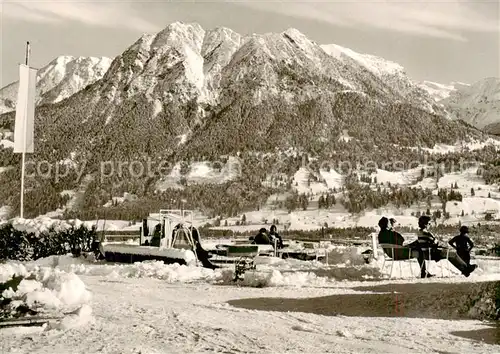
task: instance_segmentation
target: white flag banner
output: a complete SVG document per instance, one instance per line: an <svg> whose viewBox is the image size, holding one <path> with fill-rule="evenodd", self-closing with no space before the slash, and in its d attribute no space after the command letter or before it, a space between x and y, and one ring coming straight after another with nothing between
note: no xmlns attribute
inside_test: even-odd
<svg viewBox="0 0 500 354"><path fill-rule="evenodd" d="M37 70L21 63L19 69L19 82L18 95L16 109L14 136L14 153L34 153L34 123L35 101L36 88Z"/></svg>

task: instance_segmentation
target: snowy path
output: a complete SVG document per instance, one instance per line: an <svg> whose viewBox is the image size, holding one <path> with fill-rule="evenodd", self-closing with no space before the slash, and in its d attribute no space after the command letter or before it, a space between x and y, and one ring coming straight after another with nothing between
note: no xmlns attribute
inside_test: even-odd
<svg viewBox="0 0 500 354"><path fill-rule="evenodd" d="M195 284L169 284L162 280L149 278L113 278L102 276L79 275L93 295L92 306L94 318L90 324L65 331L53 330L41 333L30 330L15 334L13 330L0 330L0 352L5 353L188 353L210 352L231 353L297 353L301 352L332 353L500 353L500 346L490 345L451 335L450 332L482 329L487 326L478 321L459 321L398 318L376 318L329 316L290 312L267 312L234 308L226 304L227 300L254 297L306 297L353 293L342 285L338 288L242 288L199 283Z"/></svg>

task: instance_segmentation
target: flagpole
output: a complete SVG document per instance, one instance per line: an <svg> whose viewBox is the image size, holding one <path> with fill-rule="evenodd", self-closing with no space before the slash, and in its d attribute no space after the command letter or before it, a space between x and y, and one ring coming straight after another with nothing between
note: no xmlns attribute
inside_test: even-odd
<svg viewBox="0 0 500 354"><path fill-rule="evenodd" d="M24 147L22 153L21 179L21 183L20 206L20 218L24 218L24 190L25 168L25 158L27 143L26 141L27 137L27 116L26 118L27 112L27 106L25 110L24 129L24 136L23 141ZM26 47L25 62L26 66L29 66L30 46L29 40L28 42L27 40ZM28 105L28 101L26 101L26 106Z"/></svg>

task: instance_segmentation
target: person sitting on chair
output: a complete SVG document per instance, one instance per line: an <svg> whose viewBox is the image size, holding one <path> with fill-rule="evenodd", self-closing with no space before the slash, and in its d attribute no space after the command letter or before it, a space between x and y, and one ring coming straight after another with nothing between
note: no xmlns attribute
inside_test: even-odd
<svg viewBox="0 0 500 354"><path fill-rule="evenodd" d="M160 246L161 234L161 225L159 222L155 227L153 234L153 236L151 239L150 245L153 246L158 247Z"/></svg>
<svg viewBox="0 0 500 354"><path fill-rule="evenodd" d="M467 226L461 226L460 230L460 234L454 237L449 241L449 245L453 247L457 252L457 253L464 261L470 267L470 252L474 246L473 242L471 240L468 235L469 230Z"/></svg>
<svg viewBox="0 0 500 354"><path fill-rule="evenodd" d="M270 233L269 234L270 238L274 245L274 239L276 239L276 244L278 249L284 248L283 247L283 241L281 237L277 232L277 228L276 225L272 225L270 229Z"/></svg>
<svg viewBox="0 0 500 354"><path fill-rule="evenodd" d="M378 236L378 240L379 244L387 244L394 245L403 246L404 240L403 236L397 232L391 229L389 218L383 217L379 220L378 225L380 229ZM387 248L383 250L386 254L394 260L405 260L411 258L418 258L417 251L409 248Z"/></svg>
<svg viewBox="0 0 500 354"><path fill-rule="evenodd" d="M390 218L389 221L390 224L389 227L391 230L394 230L397 223L396 219L394 218Z"/></svg>
<svg viewBox="0 0 500 354"><path fill-rule="evenodd" d="M272 244L267 234L267 230L265 228L261 228L259 231L259 233L254 237L253 244L267 245Z"/></svg>
<svg viewBox="0 0 500 354"><path fill-rule="evenodd" d="M380 229L378 236L378 243L384 244L403 245L404 241L404 237L396 231L392 230L389 218L383 217L379 220L378 225Z"/></svg>
<svg viewBox="0 0 500 354"><path fill-rule="evenodd" d="M421 270L421 278L430 277L435 276L426 272L425 258L427 257L431 260L438 262L443 259L446 259L446 255L448 252L448 259L464 276L468 277L473 270L477 267L475 266L468 266L460 256L454 251L448 251L446 247L441 246L437 241L436 237L429 232L428 229L431 219L428 215L422 215L418 221L419 230L418 233L418 239L410 245L419 250L418 260Z"/></svg>

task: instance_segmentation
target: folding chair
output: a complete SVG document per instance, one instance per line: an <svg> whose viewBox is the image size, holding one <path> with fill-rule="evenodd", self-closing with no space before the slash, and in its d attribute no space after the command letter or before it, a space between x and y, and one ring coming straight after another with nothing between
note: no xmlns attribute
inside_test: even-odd
<svg viewBox="0 0 500 354"><path fill-rule="evenodd" d="M391 267L389 277L390 280L392 277L394 262L397 261L410 261L414 258L418 264L418 260L414 257L412 259L412 252L413 250L406 246L399 245L395 244L378 244L382 248L384 252L384 258L382 266L382 270L384 268L386 260L391 262ZM395 257L395 251L393 251L397 249L408 250L408 258L401 258L398 256ZM402 271L401 262L400 265L400 277L402 277ZM413 269L410 263L410 268L412 272L412 275L414 275Z"/></svg>
<svg viewBox="0 0 500 354"><path fill-rule="evenodd" d="M422 271L423 266L426 262L426 267L427 271L425 277L426 279L429 272L429 265L431 260L432 262L432 250L431 246L426 248L421 248L424 253L424 262L420 268L420 271ZM449 264L449 255L450 249L447 247L438 247L438 249L445 249L446 251L446 257L444 258L439 261L446 260L448 274L450 273ZM445 264L441 263L441 277L445 278L444 273L444 265Z"/></svg>

